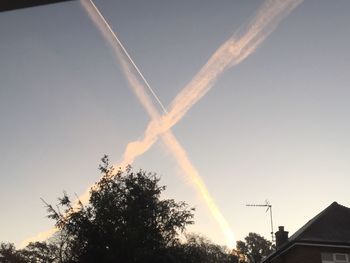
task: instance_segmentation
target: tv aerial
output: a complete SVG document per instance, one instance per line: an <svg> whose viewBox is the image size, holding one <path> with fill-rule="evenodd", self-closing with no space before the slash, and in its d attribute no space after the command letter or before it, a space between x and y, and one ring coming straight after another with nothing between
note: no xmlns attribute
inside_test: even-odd
<svg viewBox="0 0 350 263"><path fill-rule="evenodd" d="M265 204L246 204L246 206L251 207L267 207L266 212L265 210L266 214L269 210L270 214L270 218L271 232L271 239L273 244L275 242L273 226L273 221L272 210L272 206L268 200L265 200Z"/></svg>

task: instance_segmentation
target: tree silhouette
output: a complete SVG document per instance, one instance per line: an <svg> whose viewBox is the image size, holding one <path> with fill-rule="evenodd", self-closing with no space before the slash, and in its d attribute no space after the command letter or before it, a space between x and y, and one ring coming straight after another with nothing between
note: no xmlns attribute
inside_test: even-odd
<svg viewBox="0 0 350 263"><path fill-rule="evenodd" d="M0 246L0 262L3 263L24 263L26 262L24 258L16 250L14 245L10 243L4 244L6 243L1 243Z"/></svg>
<svg viewBox="0 0 350 263"><path fill-rule="evenodd" d="M112 177L113 168L109 166L108 157L104 156L100 167L103 177L92 189L89 202L86 206L79 202L79 207L77 211L66 193L59 200L58 209L54 209L51 205L47 205L49 217L56 221L56 226L67 236L66 240L65 249L70 251L70 262L155 262L166 255L168 248L174 246L179 243L178 234L184 231L186 226L193 223L193 209L183 202L176 202L171 199L161 200L160 195L165 190L165 186L158 186L159 178L154 174L143 171L133 172L130 166L125 172L117 171L116 175Z"/></svg>
<svg viewBox="0 0 350 263"><path fill-rule="evenodd" d="M271 253L273 252L274 247L271 242L267 240L263 237L258 234L254 233L249 233L245 238L245 242L243 241L237 241L236 250L238 254L243 260L241 260L242 263L246 262L246 260L250 263L257 263L261 262L263 258L267 256Z"/></svg>
<svg viewBox="0 0 350 263"><path fill-rule="evenodd" d="M218 263L216 262L225 263L238 263L238 257L230 253L229 249L225 247L213 243L205 237L195 234L186 235L186 242L182 244L178 247L179 249L178 257L176 262L187 263L195 263L199 262L204 263Z"/></svg>

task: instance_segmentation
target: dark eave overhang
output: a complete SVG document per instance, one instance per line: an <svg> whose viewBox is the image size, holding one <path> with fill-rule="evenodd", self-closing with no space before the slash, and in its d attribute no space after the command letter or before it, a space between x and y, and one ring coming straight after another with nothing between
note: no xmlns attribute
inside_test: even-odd
<svg viewBox="0 0 350 263"><path fill-rule="evenodd" d="M63 2L72 1L74 0L0 0L0 12L14 10L31 7L56 3Z"/></svg>

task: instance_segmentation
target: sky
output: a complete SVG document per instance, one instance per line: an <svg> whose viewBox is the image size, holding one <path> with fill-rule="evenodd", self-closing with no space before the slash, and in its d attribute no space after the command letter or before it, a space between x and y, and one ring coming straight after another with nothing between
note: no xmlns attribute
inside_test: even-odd
<svg viewBox="0 0 350 263"><path fill-rule="evenodd" d="M333 201L349 207L350 163L349 114L350 54L349 1L306 0L279 24L278 28L243 62L221 74L214 86L172 129L202 178L221 212L232 229L237 240L243 239L249 232L256 232L270 239L270 219L264 208L246 207L246 204L270 202L273 208L274 231L282 224L291 234ZM114 164L119 162L128 143L141 138L150 120L149 116L131 90L121 68L112 51L78 1L0 13L0 132L0 240L19 244L25 239L52 228L54 222L48 218L41 197L54 205L64 189L72 195L82 193L101 177L97 168L103 155L107 153ZM168 105L208 60L216 49L252 18L261 5L261 1L199 0L175 1L166 0L130 1L96 0L95 3L108 21L164 105ZM194 187L181 170L166 146L160 141L133 163L133 168L156 172L167 187L164 197L186 202L196 208L194 225L188 230L204 234L215 242L225 245L225 236Z"/></svg>

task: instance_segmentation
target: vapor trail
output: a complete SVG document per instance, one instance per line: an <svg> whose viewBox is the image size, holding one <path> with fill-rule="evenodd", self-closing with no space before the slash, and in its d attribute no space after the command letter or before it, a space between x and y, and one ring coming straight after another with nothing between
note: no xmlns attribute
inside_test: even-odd
<svg viewBox="0 0 350 263"><path fill-rule="evenodd" d="M177 123L195 103L207 93L214 84L215 80L227 69L241 62L256 50L259 46L277 26L280 21L302 2L302 0L267 0L258 11L248 26L247 29L243 35L235 34L229 39L212 55L208 61L191 81L176 97L171 104L169 112L162 116L157 117L158 113L154 113L152 107L141 88L142 84L137 81L135 77L130 78L136 85L135 92L139 98L143 97L142 102L148 112L153 112L152 120L149 124L144 134L143 139L129 143L125 152L120 166L122 167L133 162L135 158L147 151L158 138L161 134L165 143L172 151L181 167L186 173L191 175L191 179L201 194L212 213L217 220L227 236L224 225L228 225L219 210L217 215L215 215L217 209L204 184L194 167L190 163L186 154L173 136L168 131L171 127ZM147 86L147 82L143 77L140 71L138 72L145 83ZM122 64L124 68L128 68L126 63ZM120 57L120 50L116 53ZM216 209L210 207L212 203ZM111 38L104 33L106 38ZM84 196L89 196L85 192ZM159 99L158 103L162 104Z"/></svg>
<svg viewBox="0 0 350 263"><path fill-rule="evenodd" d="M228 242L232 244L233 240L233 235L231 229L214 202L198 173L189 160L186 153L169 130L174 125L183 117L186 113L213 85L218 76L225 70L230 67L238 64L251 54L265 39L275 28L280 20L303 1L273 1L269 0L264 4L250 24L248 31L236 42L237 35L232 37L218 49L202 69L196 76L175 99L171 105L169 113L161 117L157 113L146 94L142 88L143 84L137 81L137 77L131 71L124 68L124 72L132 88L147 111L152 118L152 120L147 129L143 140L133 142L128 144L123 160L120 166L124 166L133 162L135 158L150 148L160 134L164 142L174 155L179 165L190 178L205 201L211 212L220 225L225 235ZM150 87L148 83L136 67L137 72L150 90ZM133 65L135 64L123 47L124 53ZM107 27L113 34L116 39L117 37L109 26ZM119 48L118 58L123 58ZM123 59L121 61L124 66L128 63ZM99 15L108 26L106 21L98 11ZM105 31L104 28L99 26L100 31Z"/></svg>
<svg viewBox="0 0 350 263"><path fill-rule="evenodd" d="M124 166L133 162L135 158L149 149L157 139L160 134L164 142L174 155L179 165L189 177L223 231L229 246L234 245L234 239L232 231L227 222L219 210L194 166L190 162L185 151L169 131L169 129L179 121L194 104L210 90L218 76L224 72L228 68L238 64L254 52L257 48L277 26L279 21L303 1L301 0L290 0L274 1L270 0L265 2L251 23L246 33L241 37L233 36L220 47L212 56L206 64L195 77L174 100L171 105L169 112L160 118L156 118L148 108L148 104L147 99L143 96L139 96L140 100L152 117L152 120L148 126L143 139L129 143L128 145L121 165ZM131 85L135 91L139 89ZM128 79L133 78L128 75Z"/></svg>
<svg viewBox="0 0 350 263"><path fill-rule="evenodd" d="M111 46L120 60L125 62L126 61L120 58L121 54L125 54L128 60L141 78L145 84L147 88L151 93L161 107L164 113L168 113L166 109L159 98L151 87L146 79L143 75L139 68L130 56L129 54L110 26L92 0L80 0L80 2L83 7L95 24L99 29L104 28L100 31L107 41ZM128 67L127 65L123 65L125 71Z"/></svg>
<svg viewBox="0 0 350 263"><path fill-rule="evenodd" d="M159 120L160 116L151 99L146 92L146 88L151 89L148 83L137 68L125 48L122 47L118 38L102 15L98 10L96 6L88 5L87 2L82 2L86 11L93 16L93 21L103 35L111 34L118 44L115 45L111 38L106 38L116 53L122 65L123 71L128 81L130 86L152 119ZM191 163L185 151L181 146L169 129L161 137L168 148L175 158L181 168L188 176L202 198L203 198L211 213L217 221L223 231L228 244L233 247L235 243L233 233L224 217L218 208L194 166ZM123 161L122 166L131 163L131 161L127 159ZM129 66L130 62L136 71L136 72ZM143 82L143 83L139 81L138 74ZM101 24L102 21L105 25Z"/></svg>
<svg viewBox="0 0 350 263"><path fill-rule="evenodd" d="M171 104L168 113L160 117L160 119L152 119L145 132L142 139L129 143L125 152L121 165L123 166L133 162L135 158L148 150L158 138L158 136L162 134L168 130L180 120L192 106L212 88L217 78L227 69L240 63L256 50L259 46L277 26L280 21L302 2L302 0L267 0L259 10L248 26L246 31L240 38L237 33L229 39L212 55L208 61L185 88L178 94Z"/></svg>

